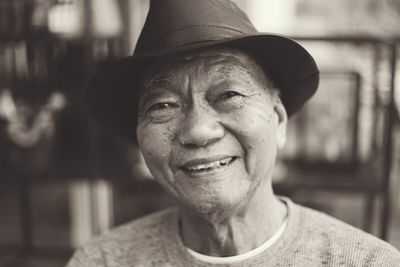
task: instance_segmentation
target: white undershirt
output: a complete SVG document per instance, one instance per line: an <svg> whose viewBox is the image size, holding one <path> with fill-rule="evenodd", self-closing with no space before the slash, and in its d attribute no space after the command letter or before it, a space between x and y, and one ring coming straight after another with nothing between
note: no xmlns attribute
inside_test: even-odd
<svg viewBox="0 0 400 267"><path fill-rule="evenodd" d="M187 247L188 252L194 257L204 262L215 264L227 264L240 262L260 254L267 250L269 248L281 237L285 230L287 223L287 216L278 231L274 235L258 247L240 255L224 257L218 257L201 254Z"/></svg>

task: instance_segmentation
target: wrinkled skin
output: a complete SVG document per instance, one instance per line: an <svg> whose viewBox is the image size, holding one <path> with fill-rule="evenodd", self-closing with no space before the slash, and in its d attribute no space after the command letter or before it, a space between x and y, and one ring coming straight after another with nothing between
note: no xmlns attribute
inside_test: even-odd
<svg viewBox="0 0 400 267"><path fill-rule="evenodd" d="M283 215L282 206L273 194L271 187L271 176L278 148L283 146L285 142L287 115L276 91L272 90L272 84L256 64L245 54L236 50L216 49L194 54L187 54L168 58L154 65L147 74L143 83L142 96L140 100L137 133L138 143L149 169L157 181L171 194L177 199L181 206L182 216L190 240L199 240L198 244L188 244L197 250L206 253L216 255L233 255L239 252L248 250L262 242L278 227ZM244 240L233 240L233 228L240 228L241 233L252 224L271 223L271 229L255 228L254 235L258 235L262 232L261 237L253 239L247 246L233 245ZM212 239L219 243L212 249L211 241L203 242L192 233L195 229L203 229L199 225L190 228L190 218L204 220L208 226L204 228L216 232ZM224 246L225 252L217 252ZM216 163L219 159L223 166ZM235 216L241 219L235 221Z"/></svg>

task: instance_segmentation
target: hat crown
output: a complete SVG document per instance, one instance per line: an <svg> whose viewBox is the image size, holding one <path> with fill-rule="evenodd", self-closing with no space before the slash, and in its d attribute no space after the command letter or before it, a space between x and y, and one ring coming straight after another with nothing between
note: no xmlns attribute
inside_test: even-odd
<svg viewBox="0 0 400 267"><path fill-rule="evenodd" d="M233 2L229 0L151 0L150 5L150 9L144 26L138 41L134 54L139 56L151 53L156 53L182 46L203 42L220 40L245 35L256 34L257 31L249 20L246 14Z"/></svg>

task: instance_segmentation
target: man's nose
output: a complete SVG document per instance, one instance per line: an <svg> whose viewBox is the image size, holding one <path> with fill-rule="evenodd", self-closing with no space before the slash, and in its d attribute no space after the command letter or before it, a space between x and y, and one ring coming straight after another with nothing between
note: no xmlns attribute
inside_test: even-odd
<svg viewBox="0 0 400 267"><path fill-rule="evenodd" d="M185 117L182 122L178 135L179 142L183 145L186 146L198 147L207 145L213 143L218 140L224 136L224 130L223 126L220 122L219 116L215 111L210 108L199 107L193 107L187 112Z"/></svg>

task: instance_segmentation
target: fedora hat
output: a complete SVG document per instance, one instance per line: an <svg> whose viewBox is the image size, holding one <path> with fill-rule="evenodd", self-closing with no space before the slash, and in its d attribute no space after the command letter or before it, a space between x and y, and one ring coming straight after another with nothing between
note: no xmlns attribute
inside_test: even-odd
<svg viewBox="0 0 400 267"><path fill-rule="evenodd" d="M313 58L300 44L286 37L274 34L259 33L252 24L244 12L238 8L236 4L229 0L152 0L147 18L133 55L128 57L109 62L100 67L89 83L86 92L86 101L89 109L95 119L102 127L135 140L136 136L136 122L141 78L144 69L152 63L166 56L184 52L221 46L242 50L253 58L272 78L281 92L281 98L289 116L298 111L303 105L315 92L318 86L319 78L319 70Z"/></svg>

